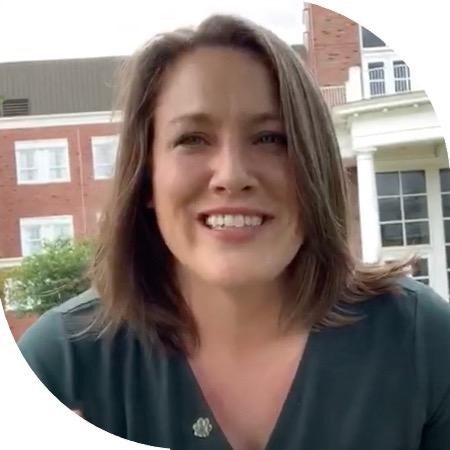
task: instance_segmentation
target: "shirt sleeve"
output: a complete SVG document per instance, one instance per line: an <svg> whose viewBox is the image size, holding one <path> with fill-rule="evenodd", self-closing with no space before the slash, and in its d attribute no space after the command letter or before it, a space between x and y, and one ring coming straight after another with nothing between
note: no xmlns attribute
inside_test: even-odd
<svg viewBox="0 0 450 450"><path fill-rule="evenodd" d="M42 315L24 334L18 343L19 348L23 356L31 368L40 380L49 390L54 395L63 403L68 407L72 409L79 409L79 403L76 398L74 379L74 370L73 353L70 342L66 335L63 314L58 311L51 310Z"/></svg>
<svg viewBox="0 0 450 450"><path fill-rule="evenodd" d="M427 408L427 415L425 424L423 429L420 450L450 450L450 305L436 294L429 288L423 287L419 293L417 307L416 341L419 348L419 363L422 367L423 376L421 380L424 389L427 394L426 402Z"/></svg>

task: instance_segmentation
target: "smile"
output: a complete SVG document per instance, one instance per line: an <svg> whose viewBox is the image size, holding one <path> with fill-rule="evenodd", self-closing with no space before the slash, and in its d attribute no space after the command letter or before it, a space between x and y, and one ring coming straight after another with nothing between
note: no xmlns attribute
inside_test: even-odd
<svg viewBox="0 0 450 450"><path fill-rule="evenodd" d="M206 226L212 229L244 228L245 227L257 227L262 225L265 220L265 216L252 215L248 215L236 214L238 215L226 214L222 215L218 214L212 215L203 215L203 221Z"/></svg>

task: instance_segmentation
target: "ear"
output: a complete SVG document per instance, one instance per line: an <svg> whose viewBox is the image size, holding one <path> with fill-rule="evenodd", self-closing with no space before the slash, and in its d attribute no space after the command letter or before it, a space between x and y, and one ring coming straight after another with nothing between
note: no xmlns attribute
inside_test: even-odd
<svg viewBox="0 0 450 450"><path fill-rule="evenodd" d="M151 199L149 199L146 204L147 208L152 209L154 206L153 200Z"/></svg>

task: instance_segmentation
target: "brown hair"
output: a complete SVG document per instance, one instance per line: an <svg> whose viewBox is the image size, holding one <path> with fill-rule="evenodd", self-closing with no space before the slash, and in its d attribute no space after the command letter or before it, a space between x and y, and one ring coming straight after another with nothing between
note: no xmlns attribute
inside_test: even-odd
<svg viewBox="0 0 450 450"><path fill-rule="evenodd" d="M345 306L395 289L395 279L405 273L408 262L370 267L359 265L349 251L349 227L346 178L331 118L319 90L299 57L290 47L271 32L248 21L231 16L215 15L202 22L196 30L183 29L158 35L132 56L123 67L120 106L123 115L116 168L111 194L101 225L97 252L92 269L93 284L102 300L102 324L116 330L123 322L131 325L143 335L161 343L167 348L188 352L186 335L198 344L199 338L195 320L178 290L173 270L174 260L159 231L154 211L146 206L151 190L151 158L155 104L164 74L181 55L201 46L226 46L251 53L264 62L273 75L280 101L281 110L288 138L288 154L295 171L300 211L309 211L300 219L307 238L288 269L297 294L284 305L283 316L289 321L296 320L310 326L340 326L355 319L344 311Z"/></svg>

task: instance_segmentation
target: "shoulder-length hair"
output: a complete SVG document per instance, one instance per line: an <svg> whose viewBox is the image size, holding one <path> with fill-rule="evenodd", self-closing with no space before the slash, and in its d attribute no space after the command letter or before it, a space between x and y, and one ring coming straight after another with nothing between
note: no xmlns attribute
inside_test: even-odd
<svg viewBox="0 0 450 450"><path fill-rule="evenodd" d="M91 272L93 284L101 299L103 329L117 329L123 324L128 324L153 341L163 343L162 347L189 352L188 342L199 344L198 330L193 316L181 294L174 275L174 258L166 246L157 224L154 210L146 207L152 186L151 154L154 131L155 106L164 75L181 55L203 46L222 46L250 53L260 59L272 74L288 139L288 156L294 169L300 211L308 211L300 218L305 235L304 242L288 269L296 294L283 305L283 316L289 324L295 321L313 327L345 325L355 319L345 311L345 306L395 289L395 279L406 272L407 262L369 267L359 265L349 250L349 221L346 176L330 115L318 88L298 55L292 48L271 32L249 21L232 16L215 15L202 22L195 30L184 29L157 35L126 61L123 69L119 107L122 117L118 154L111 192L100 226L98 245Z"/></svg>

